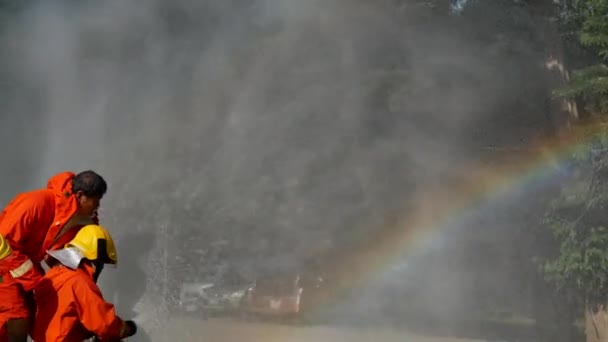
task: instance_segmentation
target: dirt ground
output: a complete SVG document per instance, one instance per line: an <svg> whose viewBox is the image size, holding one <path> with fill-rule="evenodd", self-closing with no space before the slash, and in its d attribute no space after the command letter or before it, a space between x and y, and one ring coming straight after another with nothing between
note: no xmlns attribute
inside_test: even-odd
<svg viewBox="0 0 608 342"><path fill-rule="evenodd" d="M420 336L399 331L379 328L356 328L321 326L303 327L264 323L250 323L226 319L213 319L206 321L180 317L172 319L164 326L152 335L148 341L153 342L192 342L196 341L227 342L320 342L340 341L355 342L437 342L441 341L454 342L473 342L482 340L470 340Z"/></svg>

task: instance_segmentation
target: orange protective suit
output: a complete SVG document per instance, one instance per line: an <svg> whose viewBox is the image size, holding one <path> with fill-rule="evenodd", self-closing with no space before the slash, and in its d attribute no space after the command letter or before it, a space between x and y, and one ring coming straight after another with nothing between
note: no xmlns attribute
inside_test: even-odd
<svg viewBox="0 0 608 342"><path fill-rule="evenodd" d="M101 341L119 341L125 329L125 322L117 316L113 305L105 301L99 288L93 280L93 268L84 264L75 270L62 266L56 266L51 269L38 284L34 290L37 306L36 317L32 337L35 342L80 342L96 335Z"/></svg>
<svg viewBox="0 0 608 342"><path fill-rule="evenodd" d="M78 217L76 197L71 192L72 180L76 174L70 172L63 172L50 178L46 188L20 194L15 197L0 214L0 233L10 245L12 251L10 255L0 260L0 342L6 340L4 329L5 323L10 319L28 318L28 306L26 299L26 293L32 290L37 282L41 280L44 273L40 264L46 255L46 251L61 248L74 237L78 229L96 219Z"/></svg>

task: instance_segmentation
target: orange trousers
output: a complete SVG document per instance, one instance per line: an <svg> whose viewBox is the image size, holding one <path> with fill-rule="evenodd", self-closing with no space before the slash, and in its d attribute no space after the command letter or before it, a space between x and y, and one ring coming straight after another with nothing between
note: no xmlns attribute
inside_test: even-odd
<svg viewBox="0 0 608 342"><path fill-rule="evenodd" d="M6 325L9 319L29 319L29 314L28 305L26 301L26 297L21 285L16 282L10 280L7 282L0 282L0 342L7 342L8 340Z"/></svg>

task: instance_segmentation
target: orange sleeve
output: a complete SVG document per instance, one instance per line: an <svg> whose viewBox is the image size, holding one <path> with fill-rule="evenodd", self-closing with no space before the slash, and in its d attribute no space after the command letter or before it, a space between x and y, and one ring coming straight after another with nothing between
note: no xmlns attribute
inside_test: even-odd
<svg viewBox="0 0 608 342"><path fill-rule="evenodd" d="M96 336L102 341L111 341L120 339L124 328L124 323L116 314L114 306L104 300L100 290L92 281L83 281L80 279L74 282L72 286L73 290L73 302L76 303L76 308L80 322L85 328Z"/></svg>
<svg viewBox="0 0 608 342"><path fill-rule="evenodd" d="M34 230L40 223L45 221L49 208L52 208L52 199L47 196L43 193L31 193L27 196L21 195L14 199L13 201L2 214L0 218L0 232L8 242L12 249L10 259L11 269L13 277L23 285L26 291L29 291L34 285L38 281L42 278L42 274L36 264L36 260L31 260L35 255L27 255L24 250L26 244L31 243L36 240L36 237L43 237L46 232L42 234Z"/></svg>
<svg viewBox="0 0 608 342"><path fill-rule="evenodd" d="M49 210L54 213L53 203L51 198L44 193L41 192L37 193L30 193L17 196L7 207L0 216L0 232L10 243L13 248L19 250L23 248L23 245L31 234L36 232L32 232L32 228L37 225L46 217ZM42 235L46 234L45 231Z"/></svg>

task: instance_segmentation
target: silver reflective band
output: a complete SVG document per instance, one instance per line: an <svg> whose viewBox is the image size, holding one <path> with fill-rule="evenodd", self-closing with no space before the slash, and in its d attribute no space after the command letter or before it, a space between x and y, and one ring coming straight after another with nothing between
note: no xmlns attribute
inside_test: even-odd
<svg viewBox="0 0 608 342"><path fill-rule="evenodd" d="M83 258L83 254L79 249L72 247L62 249L53 251L47 251L47 254L59 261L60 263L69 268L74 269L78 268L80 262Z"/></svg>
<svg viewBox="0 0 608 342"><path fill-rule="evenodd" d="M33 262L29 259L23 263L18 267L17 268L10 271L11 276L14 278L18 278L22 276L32 269L34 267Z"/></svg>

